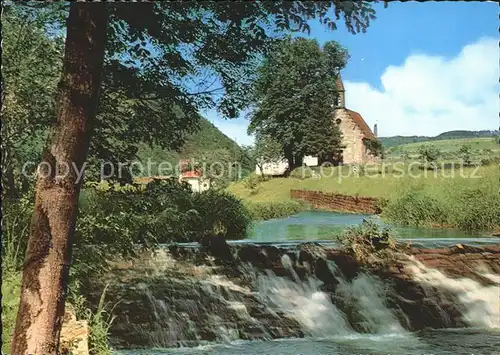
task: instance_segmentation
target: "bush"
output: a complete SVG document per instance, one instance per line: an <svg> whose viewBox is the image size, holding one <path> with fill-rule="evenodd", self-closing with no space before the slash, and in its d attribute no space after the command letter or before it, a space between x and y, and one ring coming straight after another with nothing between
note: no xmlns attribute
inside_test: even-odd
<svg viewBox="0 0 500 355"><path fill-rule="evenodd" d="M108 285L107 284L102 293L95 311L93 311L85 305L87 302L83 296L79 295L72 295L71 300L72 301L71 305L75 312L78 320L86 320L89 326L89 336L88 340L89 344L89 354L104 355L112 354L113 352L108 340L109 332L111 326L115 319L113 312L118 302L111 307L109 303L105 303L105 298ZM66 306L70 305L68 302Z"/></svg>
<svg viewBox="0 0 500 355"><path fill-rule="evenodd" d="M471 188L461 192L458 195L454 205L453 213L450 214L451 223L458 228L466 230L492 230L500 226L500 194L493 194L483 188Z"/></svg>
<svg viewBox="0 0 500 355"><path fill-rule="evenodd" d="M398 223L402 225L417 226L429 226L437 224L441 225L446 224L447 211L443 203L437 199L430 196L422 191L414 190L410 190L394 200L388 202L383 212L384 216L390 220Z"/></svg>
<svg viewBox="0 0 500 355"><path fill-rule="evenodd" d="M313 175L313 171L308 167L297 167L299 168L295 168L290 174L290 177L300 179L307 179L312 177Z"/></svg>
<svg viewBox="0 0 500 355"><path fill-rule="evenodd" d="M197 241L201 237L207 235L216 235L221 236L227 239L242 239L246 236L246 231L251 221L249 213L241 201L233 195L227 192L209 190L194 195L194 208L198 213L193 225L198 231Z"/></svg>
<svg viewBox="0 0 500 355"><path fill-rule="evenodd" d="M257 194L259 190L259 184L265 179L263 176L252 173L253 174L249 174L247 178L245 178L244 183L243 181L245 187L250 190L250 194L253 195Z"/></svg>
<svg viewBox="0 0 500 355"><path fill-rule="evenodd" d="M470 231L477 230L494 230L500 226L500 201L498 168L483 169L480 177L464 179L447 179L448 183L437 186L425 185L411 187L391 199L383 210L383 216L393 223L403 225L433 227L438 226L452 227Z"/></svg>
<svg viewBox="0 0 500 355"><path fill-rule="evenodd" d="M309 208L303 203L298 201L290 200L287 201L273 202L247 202L246 205L247 209L252 220L267 220L277 218L281 218L296 214Z"/></svg>
<svg viewBox="0 0 500 355"><path fill-rule="evenodd" d="M342 235L337 236L337 240L343 245L344 249L355 256L357 260L365 263L370 262L376 262L382 260L387 260L388 255L392 252L396 250L396 242L389 228L382 228L373 221L363 220L363 222L358 226L347 228Z"/></svg>

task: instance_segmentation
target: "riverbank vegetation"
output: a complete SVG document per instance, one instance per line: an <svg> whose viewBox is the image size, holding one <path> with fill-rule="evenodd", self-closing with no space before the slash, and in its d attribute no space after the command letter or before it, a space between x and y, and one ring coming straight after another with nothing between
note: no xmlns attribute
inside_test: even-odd
<svg viewBox="0 0 500 355"><path fill-rule="evenodd" d="M280 178L273 178L259 181L255 189L259 192L253 193L242 183L231 184L228 190L245 201L253 203L277 203L290 201L290 189L299 189L338 193L370 197L384 198L388 202L384 205L382 217L392 223L414 226L444 226L470 230L490 230L500 226L500 179L500 169L496 166L466 167L454 169L423 170L416 166L412 168L406 163L405 174L401 174L389 166L382 172L382 165L366 166L355 173L352 168L347 166L326 168L322 172L317 169L317 179L313 176Z"/></svg>
<svg viewBox="0 0 500 355"><path fill-rule="evenodd" d="M105 354L109 346L105 341L111 320L105 312L110 309L102 302L93 309L81 297L80 287L86 280L97 277L108 269L108 262L118 257L126 260L134 257L140 249L153 248L159 243L200 241L203 237L212 236L235 239L244 238L248 227L251 221L249 212L244 204L233 195L221 190L211 190L200 193L193 193L187 183L179 183L176 178L165 180L155 180L145 185L87 184L82 190L79 203L80 214L75 231L72 264L69 287L69 303L77 305L77 315L88 321L90 326L90 346L99 349L98 354ZM15 199L3 199L2 270L2 324L3 352L8 354L18 306L21 281L21 271L29 234L29 223L34 206L33 191L28 192Z"/></svg>

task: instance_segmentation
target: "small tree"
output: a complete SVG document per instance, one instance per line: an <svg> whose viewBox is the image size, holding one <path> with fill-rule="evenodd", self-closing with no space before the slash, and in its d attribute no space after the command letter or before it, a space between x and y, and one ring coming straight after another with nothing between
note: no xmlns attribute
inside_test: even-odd
<svg viewBox="0 0 500 355"><path fill-rule="evenodd" d="M258 134L256 138L255 145L251 151L252 157L256 165L260 169L261 175L265 175L264 174L263 168L265 163L270 162L275 162L280 161L283 157L283 150L282 146L279 142L267 135Z"/></svg>
<svg viewBox="0 0 500 355"><path fill-rule="evenodd" d="M383 159L384 159L385 155L385 153L383 145L381 141L377 139L375 139L365 138L367 137L363 138L363 142L365 146L375 157L379 157Z"/></svg>
<svg viewBox="0 0 500 355"><path fill-rule="evenodd" d="M441 153L438 148L431 144L429 145L421 145L419 149L419 154L423 164L426 166L429 164L435 166L435 165L441 154Z"/></svg>
<svg viewBox="0 0 500 355"><path fill-rule="evenodd" d="M470 166L472 162L472 156L471 158L472 153L472 149L470 145L462 145L459 151L458 151L465 166Z"/></svg>

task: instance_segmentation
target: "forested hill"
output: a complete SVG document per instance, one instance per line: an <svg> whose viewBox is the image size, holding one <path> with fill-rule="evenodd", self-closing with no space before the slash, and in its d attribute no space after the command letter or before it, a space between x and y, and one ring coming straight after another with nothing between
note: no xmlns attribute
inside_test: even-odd
<svg viewBox="0 0 500 355"><path fill-rule="evenodd" d="M164 161L170 162L173 165L178 164L180 159L189 159L194 158L212 162L219 161L223 163L230 161L233 162L239 162L245 170L252 170L253 167L249 158L245 152L238 144L223 133L209 121L205 118L201 118L199 124L199 129L187 137L185 142L179 151L167 150L156 147L152 148L143 144L138 151L138 157L146 163L148 158L158 163ZM156 170L151 173L156 174Z"/></svg>
<svg viewBox="0 0 500 355"><path fill-rule="evenodd" d="M477 131L456 130L452 131L448 131L434 137L422 136L400 136L384 137L380 137L379 140L383 143L384 147L389 148L395 146L402 145L410 143L417 143L421 142L441 140L450 139L473 138L478 137L489 137L494 136L500 133L497 131L485 130Z"/></svg>

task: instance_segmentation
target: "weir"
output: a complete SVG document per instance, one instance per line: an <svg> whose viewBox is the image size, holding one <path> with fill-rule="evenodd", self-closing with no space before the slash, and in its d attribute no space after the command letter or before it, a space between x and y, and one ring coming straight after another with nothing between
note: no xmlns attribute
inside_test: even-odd
<svg viewBox="0 0 500 355"><path fill-rule="evenodd" d="M457 328L478 327L486 329L499 329L500 309L499 301L500 285L500 246L470 247L466 246L432 249L413 248L405 255L383 268L360 264L350 255L336 249L313 243L305 243L294 246L284 247L244 244L210 250L188 246L171 246L152 253L145 253L133 262L116 262L108 280L102 280L101 287L88 288L88 298L97 302L104 284L109 282L107 300L120 300L114 312L118 317L111 328L111 339L117 348L187 347L244 340L291 338L307 338L318 339L341 337L381 336L386 337L405 336L426 328Z"/></svg>

